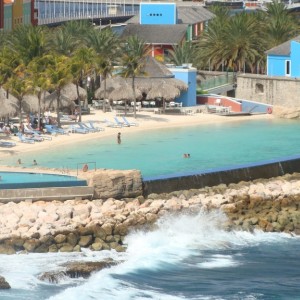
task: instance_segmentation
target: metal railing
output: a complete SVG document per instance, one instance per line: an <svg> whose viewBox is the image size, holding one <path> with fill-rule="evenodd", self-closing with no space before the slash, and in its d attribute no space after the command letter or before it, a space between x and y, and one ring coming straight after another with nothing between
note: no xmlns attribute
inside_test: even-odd
<svg viewBox="0 0 300 300"><path fill-rule="evenodd" d="M221 86L235 83L235 74L233 73L227 73L227 74L215 76L206 80L201 81L200 85L198 85L198 89L203 90L207 90L215 88Z"/></svg>

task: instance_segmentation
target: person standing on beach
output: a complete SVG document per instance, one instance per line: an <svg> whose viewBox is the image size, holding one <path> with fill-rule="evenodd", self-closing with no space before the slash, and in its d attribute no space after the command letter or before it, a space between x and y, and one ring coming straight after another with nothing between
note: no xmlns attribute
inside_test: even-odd
<svg viewBox="0 0 300 300"><path fill-rule="evenodd" d="M119 132L117 136L117 143L120 144L121 144L121 133Z"/></svg>

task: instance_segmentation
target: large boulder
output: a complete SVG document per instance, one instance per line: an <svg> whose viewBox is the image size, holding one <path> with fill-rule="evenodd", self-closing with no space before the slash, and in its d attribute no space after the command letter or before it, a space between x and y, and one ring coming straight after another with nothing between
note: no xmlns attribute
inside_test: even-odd
<svg viewBox="0 0 300 300"><path fill-rule="evenodd" d="M94 187L95 198L102 199L114 198L116 199L140 197L143 193L141 172L138 170L105 170L98 170L90 174L88 179L89 185Z"/></svg>
<svg viewBox="0 0 300 300"><path fill-rule="evenodd" d="M10 289L11 287L4 277L0 276L0 289Z"/></svg>

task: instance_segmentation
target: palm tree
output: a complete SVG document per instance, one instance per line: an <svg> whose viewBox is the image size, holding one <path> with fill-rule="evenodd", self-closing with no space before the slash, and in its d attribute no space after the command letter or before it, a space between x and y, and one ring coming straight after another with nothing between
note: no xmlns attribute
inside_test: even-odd
<svg viewBox="0 0 300 300"><path fill-rule="evenodd" d="M98 71L102 76L104 80L104 99L106 99L106 80L112 73L114 69L114 65L116 58L118 55L119 46L119 42L117 36L113 32L110 28L99 31L94 30L89 32L88 33L86 38L88 47L92 47L97 54L96 64L95 68L97 73ZM105 113L105 101L103 101L103 110Z"/></svg>
<svg viewBox="0 0 300 300"><path fill-rule="evenodd" d="M127 39L126 43L122 46L123 54L120 59L122 68L120 75L126 78L131 77L132 79L132 87L134 99L134 116L136 119L136 101L135 80L136 76L144 74L144 69L146 61L146 58L149 53L149 49L146 44L142 40L135 36L132 36Z"/></svg>
<svg viewBox="0 0 300 300"><path fill-rule="evenodd" d="M17 102L19 114L19 123L21 127L22 121L22 112L24 96L30 93L32 88L28 85L27 81L27 77L26 68L24 64L20 64L14 71L13 73L4 85L5 88L17 99L18 103Z"/></svg>
<svg viewBox="0 0 300 300"><path fill-rule="evenodd" d="M31 88L33 93L37 95L38 101L38 128L41 128L41 102L43 93L44 93L49 89L50 85L49 79L47 78L46 71L46 67L44 59L44 57L40 57L42 58L36 58L31 61L28 65L27 69L29 76L27 83Z"/></svg>
<svg viewBox="0 0 300 300"><path fill-rule="evenodd" d="M251 70L259 54L259 50L264 48L260 47L265 43L261 37L261 30L258 22L254 14L249 14L244 12L230 19L226 28L226 34L227 42L224 46L223 53L223 58L227 63L228 67L230 67L237 71L245 70L246 64Z"/></svg>
<svg viewBox="0 0 300 300"><path fill-rule="evenodd" d="M21 57L24 64L27 65L30 61L36 57L40 57L45 54L48 50L49 45L48 32L47 28L40 26L24 25L20 25L12 32L11 39L9 39L8 43L12 51L17 54Z"/></svg>
<svg viewBox="0 0 300 300"><path fill-rule="evenodd" d="M285 3L274 0L266 5L267 10L262 13L264 17L265 21L265 30L268 43L268 48L271 48L280 44L290 39L299 34L299 24L297 20L291 12L287 8Z"/></svg>
<svg viewBox="0 0 300 300"><path fill-rule="evenodd" d="M61 55L53 54L49 54L43 58L46 67L44 73L48 79L50 88L56 92L57 96L57 122L59 127L61 126L60 119L60 106L61 90L64 86L72 81L72 77L71 73L70 68L69 58L65 56Z"/></svg>
<svg viewBox="0 0 300 300"><path fill-rule="evenodd" d="M79 120L81 123L81 104L79 91L79 87L82 83L84 78L87 82L87 79L93 69L94 64L96 55L94 49L83 46L83 47L77 49L74 53L70 60L70 69L73 76L73 81L76 85L79 107ZM85 107L87 106L87 100L86 98Z"/></svg>
<svg viewBox="0 0 300 300"><path fill-rule="evenodd" d="M185 42L181 45L175 46L174 49L169 51L170 55L171 56L167 59L171 62L178 66L179 66L186 63L193 63L195 59L196 48L195 44L194 44L190 42Z"/></svg>

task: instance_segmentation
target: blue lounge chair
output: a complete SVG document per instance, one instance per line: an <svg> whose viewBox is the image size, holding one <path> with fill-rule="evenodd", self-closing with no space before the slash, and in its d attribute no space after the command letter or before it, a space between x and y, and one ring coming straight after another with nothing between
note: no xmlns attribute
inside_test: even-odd
<svg viewBox="0 0 300 300"><path fill-rule="evenodd" d="M0 141L0 147L12 147L16 146L16 143L12 142L2 141Z"/></svg>
<svg viewBox="0 0 300 300"><path fill-rule="evenodd" d="M24 125L24 131L26 134L30 134L41 138L44 140L52 140L52 137L50 136L42 135L42 133L40 131L31 129L26 126L28 125Z"/></svg>
<svg viewBox="0 0 300 300"><path fill-rule="evenodd" d="M105 118L104 123L105 123L107 127L118 128L124 127L123 126L112 122L106 119Z"/></svg>
<svg viewBox="0 0 300 300"><path fill-rule="evenodd" d="M139 124L135 122L129 122L124 115L123 117L122 115L122 118L124 122L124 124L126 124L130 126L139 126Z"/></svg>
<svg viewBox="0 0 300 300"><path fill-rule="evenodd" d="M69 132L74 133L78 133L85 134L89 133L89 131L85 129L78 127L75 125L70 125L69 129L68 130Z"/></svg>
<svg viewBox="0 0 300 300"><path fill-rule="evenodd" d="M87 126L97 131L104 131L105 129L101 127L98 127L94 126L94 122L90 121L86 123Z"/></svg>
<svg viewBox="0 0 300 300"><path fill-rule="evenodd" d="M95 133L96 131L97 130L93 129L85 124L86 123L79 122L77 123L80 128L83 129L87 130L89 132Z"/></svg>
<svg viewBox="0 0 300 300"><path fill-rule="evenodd" d="M31 143L31 144L35 143L35 140L30 138L25 137L23 134L19 133L17 135L22 143Z"/></svg>
<svg viewBox="0 0 300 300"><path fill-rule="evenodd" d="M125 126L123 127L130 127L130 125L129 124L125 124L125 123L119 121L117 117L114 117L114 119L116 123L117 124L121 126L121 127Z"/></svg>
<svg viewBox="0 0 300 300"><path fill-rule="evenodd" d="M51 134L57 135L58 134L68 134L67 131L63 130L63 129L58 127L55 125L45 125L46 132L50 133Z"/></svg>

